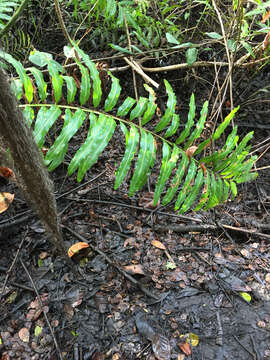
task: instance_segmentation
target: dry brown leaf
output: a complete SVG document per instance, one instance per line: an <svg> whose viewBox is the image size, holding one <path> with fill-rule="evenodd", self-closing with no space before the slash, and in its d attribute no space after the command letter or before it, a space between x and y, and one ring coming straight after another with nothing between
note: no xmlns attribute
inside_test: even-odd
<svg viewBox="0 0 270 360"><path fill-rule="evenodd" d="M263 23L265 23L270 17L270 11L268 11L263 17L261 21Z"/></svg>
<svg viewBox="0 0 270 360"><path fill-rule="evenodd" d="M48 253L44 251L40 253L39 258L42 260L48 257Z"/></svg>
<svg viewBox="0 0 270 360"><path fill-rule="evenodd" d="M268 283L270 283L270 273L267 273L265 277L265 281Z"/></svg>
<svg viewBox="0 0 270 360"><path fill-rule="evenodd" d="M192 352L191 349L190 345L186 342L184 343L182 343L178 344L179 347L183 352L185 354L188 356L190 356Z"/></svg>
<svg viewBox="0 0 270 360"><path fill-rule="evenodd" d="M154 192L148 192L143 194L139 201L139 206L146 208L153 209L160 205L160 200L154 207L153 202Z"/></svg>
<svg viewBox="0 0 270 360"><path fill-rule="evenodd" d="M74 314L74 310L72 306L69 304L64 304L64 311L66 315L67 320L69 320L69 321L73 318Z"/></svg>
<svg viewBox="0 0 270 360"><path fill-rule="evenodd" d="M268 47L269 43L270 36L270 32L268 32L264 39L263 44L263 49L266 49Z"/></svg>
<svg viewBox="0 0 270 360"><path fill-rule="evenodd" d="M124 269L128 272L132 274L136 274L145 275L144 271L141 264L136 264L138 265L130 265L124 266Z"/></svg>
<svg viewBox="0 0 270 360"><path fill-rule="evenodd" d="M185 355L183 354L178 354L177 359L178 360L184 360L185 359Z"/></svg>
<svg viewBox="0 0 270 360"><path fill-rule="evenodd" d="M2 166L0 166L0 176L5 178L6 179L11 178L9 177L14 177L14 173L13 172L10 168Z"/></svg>
<svg viewBox="0 0 270 360"><path fill-rule="evenodd" d="M29 330L26 328L22 328L18 333L19 338L24 342L29 342L30 334L29 335Z"/></svg>
<svg viewBox="0 0 270 360"><path fill-rule="evenodd" d="M152 240L151 243L154 247L164 250L166 250L166 248L164 244L157 240Z"/></svg>
<svg viewBox="0 0 270 360"><path fill-rule="evenodd" d="M13 202L14 198L14 194L12 194L5 192L0 192L0 214L7 210L10 204Z"/></svg>
<svg viewBox="0 0 270 360"><path fill-rule="evenodd" d="M190 158L191 158L197 149L199 147L195 146L191 146L186 150L186 154L190 160Z"/></svg>

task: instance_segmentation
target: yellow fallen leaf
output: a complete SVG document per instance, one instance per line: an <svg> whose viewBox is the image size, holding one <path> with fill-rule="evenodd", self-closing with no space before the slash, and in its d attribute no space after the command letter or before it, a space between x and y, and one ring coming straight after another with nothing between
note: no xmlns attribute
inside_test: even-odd
<svg viewBox="0 0 270 360"><path fill-rule="evenodd" d="M9 206L13 201L14 197L14 194L12 194L5 192L0 192L0 214L7 210Z"/></svg>
<svg viewBox="0 0 270 360"><path fill-rule="evenodd" d="M199 338L196 334L192 333L186 333L188 334L184 334L180 335L180 339L183 338L185 339L187 343L193 345L191 346L196 347L199 343Z"/></svg>
<svg viewBox="0 0 270 360"><path fill-rule="evenodd" d="M246 301L249 303L251 302L251 298L250 294L249 294L246 292L240 292L240 296Z"/></svg>
<svg viewBox="0 0 270 360"><path fill-rule="evenodd" d="M41 335L41 334L43 330L43 328L37 325L35 328L34 333L37 338L39 335Z"/></svg>
<svg viewBox="0 0 270 360"><path fill-rule="evenodd" d="M152 239L151 244L157 248L164 250L166 250L166 248L164 244L157 240L153 240Z"/></svg>

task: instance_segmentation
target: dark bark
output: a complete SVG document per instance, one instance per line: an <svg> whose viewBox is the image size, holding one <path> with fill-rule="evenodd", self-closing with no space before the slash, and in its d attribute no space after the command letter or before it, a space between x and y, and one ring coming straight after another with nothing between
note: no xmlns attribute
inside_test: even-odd
<svg viewBox="0 0 270 360"><path fill-rule="evenodd" d="M61 232L58 221L57 214L56 203L53 191L53 184L49 177L48 172L44 165L40 152L36 145L31 131L27 126L22 112L18 106L15 96L12 93L6 75L0 67L0 139L10 150L13 161L16 178L19 187L26 201L32 206L47 229L51 234L51 240L59 252L63 254L65 250Z"/></svg>

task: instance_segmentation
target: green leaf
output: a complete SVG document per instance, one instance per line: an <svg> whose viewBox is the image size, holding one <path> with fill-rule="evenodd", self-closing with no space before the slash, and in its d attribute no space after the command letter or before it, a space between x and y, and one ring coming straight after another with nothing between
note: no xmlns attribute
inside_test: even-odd
<svg viewBox="0 0 270 360"><path fill-rule="evenodd" d="M26 121L26 123L29 129L31 127L32 123L35 118L35 116L33 108L29 106L28 106L24 108L23 113L24 117Z"/></svg>
<svg viewBox="0 0 270 360"><path fill-rule="evenodd" d="M169 178L172 172L175 167L179 157L180 151L178 147L174 145L172 155L171 153L171 149L169 145L165 142L163 142L162 166L161 167L160 173L155 189L153 204L153 206L156 206L163 190L165 186L166 182Z"/></svg>
<svg viewBox="0 0 270 360"><path fill-rule="evenodd" d="M29 69L33 75L35 79L38 89L40 100L42 103L47 97L47 84L44 80L43 75L41 71L34 67L30 67Z"/></svg>
<svg viewBox="0 0 270 360"><path fill-rule="evenodd" d="M176 264L168 261L166 264L166 270L172 270L176 268L177 267Z"/></svg>
<svg viewBox="0 0 270 360"><path fill-rule="evenodd" d="M217 181L216 181L214 173L212 171L211 176L210 187L209 194L209 198L207 203L205 207L204 206L204 210L207 210L217 205L218 203L218 199L216 193L217 185Z"/></svg>
<svg viewBox="0 0 270 360"><path fill-rule="evenodd" d="M34 119L35 119L35 114L33 108L30 106L26 106L23 111L23 115L25 119L27 126L28 127L30 128Z"/></svg>
<svg viewBox="0 0 270 360"><path fill-rule="evenodd" d="M165 135L163 136L166 138L170 137L175 134L179 127L180 119L178 114L173 114L171 124L166 131Z"/></svg>
<svg viewBox="0 0 270 360"><path fill-rule="evenodd" d="M126 127L122 122L120 125L122 130L126 136L126 148L124 156L118 169L116 173L116 177L114 187L114 189L118 189L118 188L126 176L130 168L131 164L132 161L137 150L137 148L139 141L139 133L137 129L134 125L131 125L131 128L129 133Z"/></svg>
<svg viewBox="0 0 270 360"><path fill-rule="evenodd" d="M127 11L125 11L125 15L128 23L130 25L139 32L140 32L140 27L137 23L134 16L129 12Z"/></svg>
<svg viewBox="0 0 270 360"><path fill-rule="evenodd" d="M218 200L218 203L222 203L224 189L223 184L224 183L220 176L217 175L216 178L216 192L215 194Z"/></svg>
<svg viewBox="0 0 270 360"><path fill-rule="evenodd" d="M187 156L183 151L182 154L182 159L176 171L175 175L172 180L170 187L167 191L162 201L162 205L167 205L173 198L178 189L181 184L182 179L185 174L186 169L189 163L189 160Z"/></svg>
<svg viewBox="0 0 270 360"><path fill-rule="evenodd" d="M81 72L82 78L81 76L80 93L80 105L84 105L88 100L90 96L90 92L91 86L89 74L88 69L84 66L77 62Z"/></svg>
<svg viewBox="0 0 270 360"><path fill-rule="evenodd" d="M25 95L29 103L31 103L33 99L33 92L34 92L30 77L27 75L25 70L20 62L16 60L10 55L0 50L0 55L3 59L9 63L14 67L23 83Z"/></svg>
<svg viewBox="0 0 270 360"><path fill-rule="evenodd" d="M194 44L190 42L187 43L184 43L179 45L173 46L172 49L174 49L187 48L194 47L195 44Z"/></svg>
<svg viewBox="0 0 270 360"><path fill-rule="evenodd" d="M193 142L196 139L200 136L202 131L204 130L204 126L208 112L208 102L206 101L203 106L200 114L200 118L196 125L196 127L190 136L188 140L185 144L184 148L185 150L189 148L189 147Z"/></svg>
<svg viewBox="0 0 270 360"><path fill-rule="evenodd" d="M224 163L224 159L229 155L236 146L238 141L238 136L236 136L237 130L237 126L235 126L233 130L229 136L228 136L225 144L221 150L214 153L201 159L200 162L206 163L213 162L215 171L218 171L218 168L219 162ZM194 154L197 154L197 150L196 153Z"/></svg>
<svg viewBox="0 0 270 360"><path fill-rule="evenodd" d="M87 138L85 142L76 153L71 161L68 169L68 173L71 174L78 168L78 173L77 178L78 182L82 180L87 170L97 162L99 156L107 145L111 138L114 132L116 125L115 121L109 116L102 114L96 119L95 115L89 118L93 123L90 127Z"/></svg>
<svg viewBox="0 0 270 360"><path fill-rule="evenodd" d="M136 102L136 100L130 97L127 97L121 106L120 105L117 112L117 116L120 117L125 117L128 113L132 107Z"/></svg>
<svg viewBox="0 0 270 360"><path fill-rule="evenodd" d="M197 149L194 154L195 155L199 154L208 146L211 141L211 138L209 138L200 143ZM204 162L201 158L200 162Z"/></svg>
<svg viewBox="0 0 270 360"><path fill-rule="evenodd" d="M11 82L10 86L17 100L20 100L22 98L23 94L23 83L21 79L15 79ZM1 63L0 65L1 67Z"/></svg>
<svg viewBox="0 0 270 360"><path fill-rule="evenodd" d="M106 18L113 18L115 16L117 9L117 2L114 0L109 0L111 1L107 1L106 6Z"/></svg>
<svg viewBox="0 0 270 360"><path fill-rule="evenodd" d="M193 93L190 99L189 110L188 116L188 120L185 125L185 129L182 131L180 135L175 142L177 144L179 144L183 142L189 134L190 132L190 130L194 123L195 113L196 112L195 97Z"/></svg>
<svg viewBox="0 0 270 360"><path fill-rule="evenodd" d="M40 52L36 50L30 52L29 61L30 61L34 64L40 67L45 67L53 58L51 54L44 52Z"/></svg>
<svg viewBox="0 0 270 360"><path fill-rule="evenodd" d="M141 189L145 184L148 178L150 171L154 164L156 156L156 144L154 138L151 133L147 133L147 132L141 129L141 135L140 148L136 164L134 173L130 183L129 196L134 196L135 192Z"/></svg>
<svg viewBox="0 0 270 360"><path fill-rule="evenodd" d="M228 43L228 48L231 52L235 52L237 48L238 43L239 42L234 40L234 39L228 39L227 45Z"/></svg>
<svg viewBox="0 0 270 360"><path fill-rule="evenodd" d="M48 171L52 171L60 165L63 161L68 149L68 144L71 139L82 125L86 117L86 113L79 108L73 115L70 109L67 109L65 112L64 125L60 134L55 141L48 151L46 155L45 160L46 165L50 165L48 167Z"/></svg>
<svg viewBox="0 0 270 360"><path fill-rule="evenodd" d="M178 195L175 205L174 209L177 210L178 210L180 206L185 199L186 198L186 194L191 190L191 183L194 179L197 171L197 166L193 158L192 158L189 165L188 172L185 179L184 183L181 190Z"/></svg>
<svg viewBox="0 0 270 360"><path fill-rule="evenodd" d="M183 204L180 209L179 214L186 213L184 212L188 211L193 204L197 197L202 186L203 186L204 180L203 170L201 169L200 169L197 174L194 185L192 187L189 193L185 199Z"/></svg>
<svg viewBox="0 0 270 360"><path fill-rule="evenodd" d="M180 44L178 40L171 34L167 32L166 34L166 38L169 43L177 44L178 45Z"/></svg>
<svg viewBox="0 0 270 360"><path fill-rule="evenodd" d="M43 328L37 325L36 327L35 325L34 333L35 337L37 337L42 334Z"/></svg>
<svg viewBox="0 0 270 360"><path fill-rule="evenodd" d="M39 110L35 124L34 130L33 134L38 147L41 148L45 142L45 138L50 129L56 121L61 114L61 111L59 107L55 105L53 105L48 109L44 107L43 107Z"/></svg>
<svg viewBox="0 0 270 360"><path fill-rule="evenodd" d="M52 77L52 84L54 92L54 97L56 105L60 100L62 96L62 92L63 80L62 76L55 72L53 76ZM52 72L49 68L49 72L52 73Z"/></svg>
<svg viewBox="0 0 270 360"><path fill-rule="evenodd" d="M143 114L147 107L148 101L148 99L144 97L140 97L136 106L131 112L130 115L130 121L134 120L135 118L139 118Z"/></svg>
<svg viewBox="0 0 270 360"><path fill-rule="evenodd" d="M131 49L132 48L137 52L141 54L143 54L145 53L136 46L135 45L131 45Z"/></svg>
<svg viewBox="0 0 270 360"><path fill-rule="evenodd" d="M245 292L240 292L239 294L246 302L250 303L252 298L251 297L249 293Z"/></svg>
<svg viewBox="0 0 270 360"><path fill-rule="evenodd" d="M209 37L213 39L217 39L220 40L224 37L223 36L215 32L206 32L205 34Z"/></svg>
<svg viewBox="0 0 270 360"><path fill-rule="evenodd" d="M228 160L226 162L225 160L221 162L220 166L216 166L215 168L218 168L221 172L222 175L226 175L226 177L232 176L235 175L233 171L241 168L240 167L240 166L244 161L249 152L250 146L246 147L247 143L249 142L253 135L253 132L249 132L242 140Z"/></svg>
<svg viewBox="0 0 270 360"><path fill-rule="evenodd" d="M242 41L241 42L242 45L254 59L256 58L255 54L254 54L252 46L247 43L248 42Z"/></svg>
<svg viewBox="0 0 270 360"><path fill-rule="evenodd" d="M133 52L130 51L117 45L113 44L109 44L109 46L111 46L114 50L125 53L130 55L134 55Z"/></svg>
<svg viewBox="0 0 270 360"><path fill-rule="evenodd" d="M229 196L230 184L225 180L223 180L223 195L221 199L221 203L222 203L226 202Z"/></svg>
<svg viewBox="0 0 270 360"><path fill-rule="evenodd" d="M188 65L191 66L197 59L198 49L196 48L189 48L186 52L186 60Z"/></svg>
<svg viewBox="0 0 270 360"><path fill-rule="evenodd" d="M208 170L206 175L204 175L204 186L202 194L197 205L194 210L195 211L197 211L201 209L207 201L209 197L210 187L210 176Z"/></svg>
<svg viewBox="0 0 270 360"><path fill-rule="evenodd" d="M62 90L63 80L62 76L59 75L59 72L64 72L64 69L59 63L52 59L52 55L44 52L40 52L35 50L30 53L29 60L35 64L41 67L44 67L47 63L49 73L51 77L52 84L54 93L55 103L58 103L62 96Z"/></svg>
<svg viewBox="0 0 270 360"><path fill-rule="evenodd" d="M233 178L237 182L238 177L241 177L250 171L253 166L255 161L256 161L256 157L251 157L248 161L244 162L245 157L248 155L248 152L243 152L242 156L240 157L239 155L238 160L240 162L233 163L221 173L225 178Z"/></svg>
<svg viewBox="0 0 270 360"><path fill-rule="evenodd" d="M90 60L89 56L84 52L73 42L73 45L76 50L78 54L83 60L85 64L88 68L89 69L92 82L92 87L93 91L92 98L94 107L97 107L100 103L102 95L101 83L99 71L98 71L94 62Z"/></svg>
<svg viewBox="0 0 270 360"><path fill-rule="evenodd" d="M142 33L134 31L133 30L133 34L135 34L140 43L141 44L145 47L147 48L151 48L150 44L145 38Z"/></svg>
<svg viewBox="0 0 270 360"><path fill-rule="evenodd" d="M232 193L232 199L234 199L236 197L237 193L237 187L235 183L236 182L230 181L230 186Z"/></svg>
<svg viewBox="0 0 270 360"><path fill-rule="evenodd" d="M235 113L239 110L240 107L239 106L235 108L226 116L226 118L224 120L219 126L216 130L212 137L212 138L214 141L218 139L224 131L234 117Z"/></svg>
<svg viewBox="0 0 270 360"><path fill-rule="evenodd" d="M1 20L5 20L9 21L11 18L11 16L1 13L0 14L0 18Z"/></svg>
<svg viewBox="0 0 270 360"><path fill-rule="evenodd" d="M109 72L109 74L112 80L112 84L110 92L105 102L104 108L106 112L110 111L113 109L117 102L120 95L121 89L119 82L119 79L115 77Z"/></svg>
<svg viewBox="0 0 270 360"><path fill-rule="evenodd" d="M124 25L124 12L122 7L118 2L118 15L116 25L120 28L122 28Z"/></svg>
<svg viewBox="0 0 270 360"><path fill-rule="evenodd" d="M149 92L149 97L146 111L145 112L142 121L142 125L144 125L150 121L155 113L157 106L155 102L156 100L156 95L154 91L151 87L146 84L144 84L145 89Z"/></svg>
<svg viewBox="0 0 270 360"><path fill-rule="evenodd" d="M259 2L259 4L257 8L246 13L245 16L245 17L249 17L257 14L261 14L261 16L264 12L266 8L270 6L270 1L265 1L267 2Z"/></svg>
<svg viewBox="0 0 270 360"><path fill-rule="evenodd" d="M164 80L165 85L167 94L168 94L167 108L164 115L161 119L160 121L155 128L155 132L159 132L161 131L167 126L171 119L175 111L176 101L176 97L171 86L167 80Z"/></svg>
<svg viewBox="0 0 270 360"><path fill-rule="evenodd" d="M76 84L74 78L70 76L62 76L62 77L66 83L67 87L67 103L70 104L74 101L77 90Z"/></svg>

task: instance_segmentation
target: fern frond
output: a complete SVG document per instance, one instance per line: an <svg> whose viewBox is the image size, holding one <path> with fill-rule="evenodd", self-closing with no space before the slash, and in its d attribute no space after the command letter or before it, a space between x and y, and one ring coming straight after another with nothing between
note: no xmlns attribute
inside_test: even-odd
<svg viewBox="0 0 270 360"><path fill-rule="evenodd" d="M0 51L0 56L13 66L19 75L13 85L13 89L18 99L27 99L28 104L23 105L25 118L29 127L34 123L34 136L38 147L42 147L51 128L61 116L65 119L60 133L44 158L45 163L51 172L62 163L68 150L68 144L85 122L89 122L87 138L77 151L70 162L68 169L69 176L77 171L77 180L81 181L89 169L97 162L99 157L111 139L118 125L125 138L125 152L117 170L114 188L118 188L127 176L134 162L134 171L130 181L129 196L133 195L145 185L155 164L157 156L157 142L162 142L162 157L160 171L154 193L154 206L162 197L162 204L166 205L175 199L175 210L182 214L192 208L196 211L209 209L228 200L230 193L234 198L237 193L237 184L254 179L258 174L250 171L257 157L249 156L250 145L248 145L254 133L249 133L238 143L237 126L228 135L222 148L206 156L202 156L203 150L221 137L237 112L238 108L230 112L209 138L199 142L207 118L208 102L203 103L199 119L195 121L196 117L195 95L191 95L187 120L183 129L180 133L180 117L175 112L177 100L169 81L164 81L168 98L165 112L153 131L148 130L145 125L152 121L157 108L156 95L148 85L144 85L149 95L138 100L128 97L119 105L121 90L119 80L110 73L111 88L102 106L102 89L99 73L95 65L85 53L74 44L76 50L81 60L77 62L80 73L80 80L74 78L65 73L65 69L48 54L36 51L31 53L29 58L37 67L47 69L51 81L47 84L41 71L35 66L25 70L19 61Z"/></svg>
<svg viewBox="0 0 270 360"><path fill-rule="evenodd" d="M14 31L7 33L9 34L4 34L1 38L1 46L6 52L11 54L13 56L18 59L23 59L25 58L25 54L27 54L31 45L31 39L29 34L20 29L16 28Z"/></svg>
<svg viewBox="0 0 270 360"><path fill-rule="evenodd" d="M29 0L1 0L0 3L0 38L2 38L9 30L15 23L26 6Z"/></svg>

